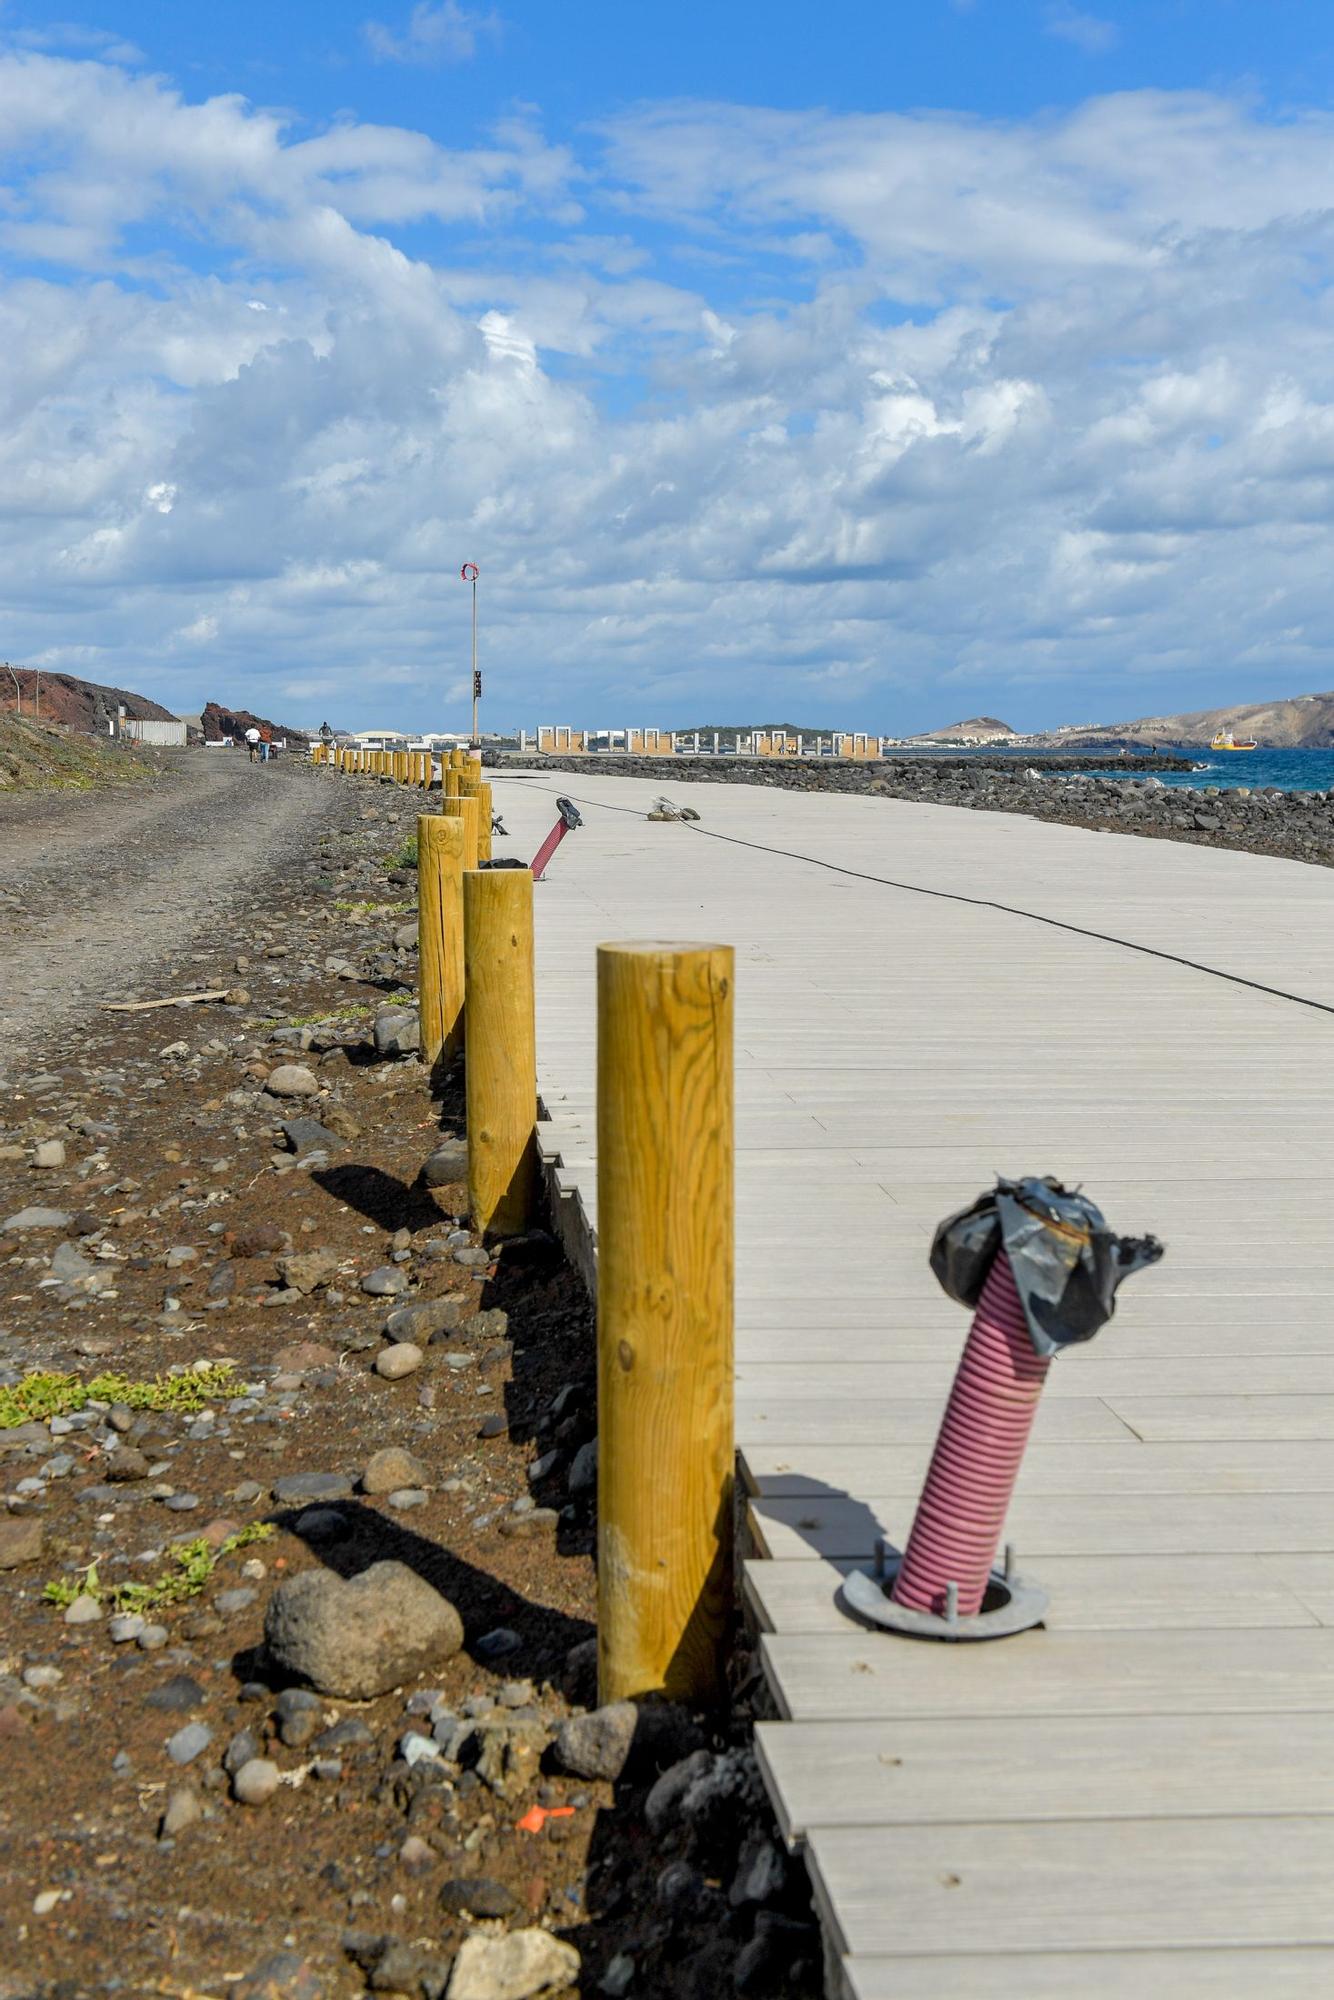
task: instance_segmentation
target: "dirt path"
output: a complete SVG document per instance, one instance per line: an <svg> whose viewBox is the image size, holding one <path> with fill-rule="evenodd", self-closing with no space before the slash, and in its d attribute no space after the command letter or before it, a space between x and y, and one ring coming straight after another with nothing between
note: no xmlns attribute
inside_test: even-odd
<svg viewBox="0 0 1334 2000"><path fill-rule="evenodd" d="M13 1078L66 1027L108 999L152 994L157 967L195 942L216 946L219 918L233 922L236 950L246 949L246 891L257 870L272 870L309 848L337 803L332 789L301 766L253 767L241 757L195 755L171 760L153 789L5 799L0 810L0 1086Z"/></svg>

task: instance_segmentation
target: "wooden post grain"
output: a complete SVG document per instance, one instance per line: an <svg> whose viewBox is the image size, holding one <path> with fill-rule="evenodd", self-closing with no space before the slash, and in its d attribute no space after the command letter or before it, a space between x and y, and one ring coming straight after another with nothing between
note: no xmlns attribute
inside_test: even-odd
<svg viewBox="0 0 1334 2000"><path fill-rule="evenodd" d="M490 783L479 783L477 790L478 817L477 830L479 863L492 859L492 796Z"/></svg>
<svg viewBox="0 0 1334 2000"><path fill-rule="evenodd" d="M447 797L442 802L442 815L462 820L464 828L464 843L463 850L465 870L476 870L478 862L478 804L474 797Z"/></svg>
<svg viewBox="0 0 1334 2000"><path fill-rule="evenodd" d="M537 1195L533 879L529 871L469 871L463 875L465 962L466 1079L469 1202L475 1228L492 1239L522 1233L533 1222Z"/></svg>
<svg viewBox="0 0 1334 2000"><path fill-rule="evenodd" d="M598 950L599 1688L604 1703L659 1693L691 1702L717 1699L722 1691L732 1601L733 1371L733 951L723 946L616 943Z"/></svg>
<svg viewBox="0 0 1334 2000"><path fill-rule="evenodd" d="M420 1037L422 1058L432 1070L442 1059L451 1057L461 1045L464 995L462 891L464 830L460 819L423 814L417 820Z"/></svg>

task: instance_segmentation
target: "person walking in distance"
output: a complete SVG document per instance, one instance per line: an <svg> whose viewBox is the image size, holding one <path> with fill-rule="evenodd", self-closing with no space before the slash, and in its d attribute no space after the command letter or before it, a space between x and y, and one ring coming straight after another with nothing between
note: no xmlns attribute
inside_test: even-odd
<svg viewBox="0 0 1334 2000"><path fill-rule="evenodd" d="M260 731L253 725L245 731L245 739L248 749L250 762L255 764L259 759Z"/></svg>

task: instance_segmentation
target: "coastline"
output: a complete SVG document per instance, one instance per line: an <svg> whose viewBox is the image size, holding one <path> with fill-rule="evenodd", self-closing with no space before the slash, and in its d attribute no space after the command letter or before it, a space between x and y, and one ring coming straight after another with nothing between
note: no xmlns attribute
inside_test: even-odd
<svg viewBox="0 0 1334 2000"><path fill-rule="evenodd" d="M795 791L853 792L968 809L1017 813L1066 825L1227 848L1334 867L1334 795L1322 792L1172 787L1154 773L1184 768L1181 756L1149 753L1131 759L1036 755L1023 765L1013 756L975 756L912 756L865 763L783 764L770 759L652 758L603 755L523 757L502 754L501 767L649 778L669 788L673 781L759 784Z"/></svg>

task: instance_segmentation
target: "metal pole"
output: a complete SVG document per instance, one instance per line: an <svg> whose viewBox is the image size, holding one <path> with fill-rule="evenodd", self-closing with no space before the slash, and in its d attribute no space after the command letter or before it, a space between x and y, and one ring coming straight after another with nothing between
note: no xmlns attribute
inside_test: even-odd
<svg viewBox="0 0 1334 2000"><path fill-rule="evenodd" d="M474 745L478 742L478 704L480 688L477 664L477 581L479 573L478 565L467 561L461 568L460 575L463 580L470 582L472 589L472 630L471 653L472 721L471 739Z"/></svg>

